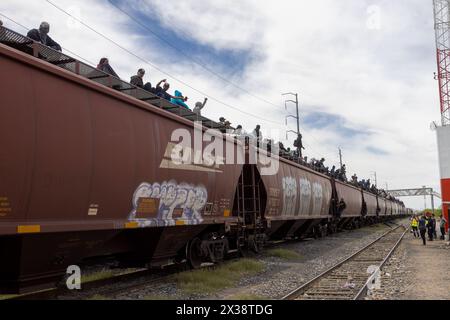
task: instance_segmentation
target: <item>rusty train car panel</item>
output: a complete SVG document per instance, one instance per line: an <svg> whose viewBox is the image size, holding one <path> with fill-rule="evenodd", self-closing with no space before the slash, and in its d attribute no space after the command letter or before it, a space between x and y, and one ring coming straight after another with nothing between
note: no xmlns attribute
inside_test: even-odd
<svg viewBox="0 0 450 320"><path fill-rule="evenodd" d="M378 203L380 210L379 216L385 216L387 212L387 203L386 199L379 197L378 198Z"/></svg>
<svg viewBox="0 0 450 320"><path fill-rule="evenodd" d="M363 193L365 202L367 207L367 216L377 216L378 210L378 206L377 197L374 195L364 191Z"/></svg>
<svg viewBox="0 0 450 320"><path fill-rule="evenodd" d="M361 190L352 186L343 183L339 181L336 181L337 200L344 199L347 208L343 211L342 216L344 218L353 217L357 217L361 216L363 203L362 194Z"/></svg>

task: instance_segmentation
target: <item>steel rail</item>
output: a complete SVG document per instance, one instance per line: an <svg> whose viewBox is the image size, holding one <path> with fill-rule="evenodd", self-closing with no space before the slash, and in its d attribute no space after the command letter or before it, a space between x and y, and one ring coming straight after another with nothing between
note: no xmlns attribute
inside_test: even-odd
<svg viewBox="0 0 450 320"><path fill-rule="evenodd" d="M407 232L411 229L407 227L405 231L387 255L381 264L380 263L379 270L381 271L382 269L395 251L402 241ZM372 275L358 293L354 298L353 300L362 300L367 294L369 290L369 286L370 284L373 280L373 275Z"/></svg>
<svg viewBox="0 0 450 320"><path fill-rule="evenodd" d="M355 257L369 248L390 234L398 229L404 227L400 225L388 231L375 240L356 252L352 254L348 257L336 264L320 274L293 291L280 299L283 300L293 300L297 297L304 291L323 278L335 270L351 260Z"/></svg>

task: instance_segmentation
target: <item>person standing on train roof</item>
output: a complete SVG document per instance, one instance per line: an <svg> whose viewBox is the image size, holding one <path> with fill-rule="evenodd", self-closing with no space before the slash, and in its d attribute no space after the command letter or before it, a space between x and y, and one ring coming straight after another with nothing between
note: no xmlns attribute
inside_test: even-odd
<svg viewBox="0 0 450 320"><path fill-rule="evenodd" d="M201 116L201 111L205 106L208 100L208 98L205 98L203 104L202 102L198 102L195 104L195 108L193 109L193 113L194 113L199 116Z"/></svg>
<svg viewBox="0 0 450 320"><path fill-rule="evenodd" d="M422 215L419 220L418 222L418 226L423 243L423 245L426 245L426 240L427 224L428 224L427 220L426 220L424 215Z"/></svg>
<svg viewBox="0 0 450 320"><path fill-rule="evenodd" d="M297 152L299 157L302 158L302 150L306 150L305 149L302 142L302 135L300 134L298 134L298 136L294 143L294 147L298 148L297 149Z"/></svg>
<svg viewBox="0 0 450 320"><path fill-rule="evenodd" d="M43 44L53 49L58 51L62 51L62 49L60 45L56 42L48 35L50 30L50 25L46 22L42 22L40 25L39 29L33 29L28 32L27 37L35 41Z"/></svg>
<svg viewBox="0 0 450 320"><path fill-rule="evenodd" d="M252 134L255 139L256 139L257 144L257 148L259 148L261 141L262 143L263 137L261 131L261 126L259 125L258 124L254 130L253 130Z"/></svg>
<svg viewBox="0 0 450 320"><path fill-rule="evenodd" d="M109 62L108 58L102 58L96 68L104 72L117 78L120 78L110 65Z"/></svg>

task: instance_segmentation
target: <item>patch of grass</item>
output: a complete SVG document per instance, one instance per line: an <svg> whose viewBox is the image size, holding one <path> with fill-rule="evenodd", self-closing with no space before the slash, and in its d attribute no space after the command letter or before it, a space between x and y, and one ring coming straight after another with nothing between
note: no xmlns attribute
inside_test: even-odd
<svg viewBox="0 0 450 320"><path fill-rule="evenodd" d="M239 280L243 277L253 275L262 272L264 269L264 265L260 262L249 259L244 259L226 264L220 266L215 269L205 269L182 273L175 276L175 280L183 291L188 294L195 294L212 293L236 285Z"/></svg>
<svg viewBox="0 0 450 320"><path fill-rule="evenodd" d="M301 256L296 252L291 250L283 249L273 249L267 251L267 255L272 257L276 257L285 260L297 260L301 259Z"/></svg>
<svg viewBox="0 0 450 320"><path fill-rule="evenodd" d="M0 300L5 300L13 298L17 296L18 295L0 295Z"/></svg>
<svg viewBox="0 0 450 320"><path fill-rule="evenodd" d="M232 296L227 300L249 300L256 301L269 300L268 298L252 294L237 294Z"/></svg>
<svg viewBox="0 0 450 320"><path fill-rule="evenodd" d="M110 278L114 276L114 272L110 270L106 270L106 269L100 272L91 273L93 274L82 275L81 280L82 283L87 283L104 279Z"/></svg>

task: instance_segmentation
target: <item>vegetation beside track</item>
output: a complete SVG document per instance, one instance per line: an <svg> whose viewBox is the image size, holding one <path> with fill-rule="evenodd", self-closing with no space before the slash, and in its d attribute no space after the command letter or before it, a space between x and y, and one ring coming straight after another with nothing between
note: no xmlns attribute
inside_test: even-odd
<svg viewBox="0 0 450 320"><path fill-rule="evenodd" d="M242 260L230 262L213 269L204 269L181 273L174 276L175 280L182 291L188 294L196 294L213 293L218 291L235 285L244 277L254 275L264 271L264 265L260 262L250 259L242 259Z"/></svg>
<svg viewBox="0 0 450 320"><path fill-rule="evenodd" d="M292 250L283 249L279 248L280 249L276 249L268 250L266 254L267 256L279 258L285 260L293 261L294 260L299 260L301 259L301 255L296 252Z"/></svg>

